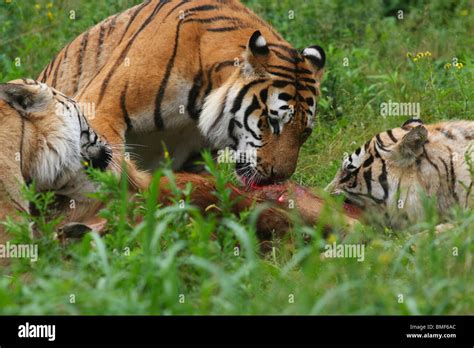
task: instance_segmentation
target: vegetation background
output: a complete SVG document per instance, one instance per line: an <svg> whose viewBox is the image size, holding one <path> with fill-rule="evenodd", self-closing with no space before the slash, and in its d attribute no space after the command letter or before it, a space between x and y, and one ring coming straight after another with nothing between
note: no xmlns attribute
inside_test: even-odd
<svg viewBox="0 0 474 348"><path fill-rule="evenodd" d="M425 222L403 232L360 225L344 242L365 242L365 259L320 259L325 243L341 242L337 229L326 241L321 236L321 228L296 226L286 240L274 240L271 253L260 254L253 227L257 210L237 217L228 212L229 202L224 188L218 190L226 218L218 221L213 215L204 217L189 205L159 209L146 192L134 204L126 197L125 182L100 173L91 173L103 186L97 197L109 204L102 214L109 219L110 234L103 238L91 233L82 240L63 247L55 237L56 221L27 217L21 223L5 222L18 242L29 243L29 222L35 222L45 235L38 241L40 258L35 264L23 259L14 261L10 269L0 271L0 314L474 314L473 234L474 212L455 210L451 229L441 234L434 233L438 218L432 211ZM317 43L326 49L328 59L318 120L314 132L303 148L294 180L311 187L324 188L336 171L344 154L352 151L378 132L401 125L408 117L380 116L380 103L392 101L421 103L421 119L428 123L448 119L473 119L474 8L472 1L372 0L365 1L323 0L244 0L245 4L270 23L297 48ZM0 0L0 82L23 77L36 77L57 51L90 26L139 2L130 0L26 0ZM231 179L230 167L206 163L220 184ZM45 215L52 195L30 192L26 194ZM132 222L137 213L145 214L145 220L137 225ZM329 212L320 224L336 222ZM312 243L302 243L304 233L313 236ZM170 175L165 166L155 176ZM75 20L70 20L70 11L75 11Z"/></svg>

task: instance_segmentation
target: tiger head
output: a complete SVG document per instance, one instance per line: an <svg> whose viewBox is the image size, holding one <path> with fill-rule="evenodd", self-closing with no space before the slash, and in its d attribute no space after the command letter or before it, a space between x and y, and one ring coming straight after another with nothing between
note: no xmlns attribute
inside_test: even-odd
<svg viewBox="0 0 474 348"><path fill-rule="evenodd" d="M19 163L23 177L26 182L34 180L38 190L55 190L60 194L66 194L73 188L69 187L86 164L102 169L106 168L111 157L111 150L107 144L100 140L98 135L91 128L76 102L56 90L34 80L22 79L0 85L0 114L5 134L7 129L11 136L11 156ZM3 149L3 153L7 153L9 149Z"/></svg>
<svg viewBox="0 0 474 348"><path fill-rule="evenodd" d="M425 213L423 196L436 198L438 211L442 216L452 205L466 202L466 191L457 180L461 180L468 188L471 179L464 160L465 148L462 143L464 125L444 123L433 125L424 125L420 119L412 119L404 123L402 127L389 130L378 134L343 160L342 166L326 190L335 195L341 194L346 198L346 202L356 204L368 212L376 219L395 228L399 228L411 223L422 221Z"/></svg>
<svg viewBox="0 0 474 348"><path fill-rule="evenodd" d="M235 61L236 69L229 79L206 99L199 123L202 132L218 150L229 147L238 154L236 162L236 175L245 185L264 185L284 180L290 177L295 170L300 148L310 135L314 124L317 100L320 94L319 88L325 62L325 52L320 46L311 46L299 52L287 45L268 43L259 30L251 35L242 57Z"/></svg>

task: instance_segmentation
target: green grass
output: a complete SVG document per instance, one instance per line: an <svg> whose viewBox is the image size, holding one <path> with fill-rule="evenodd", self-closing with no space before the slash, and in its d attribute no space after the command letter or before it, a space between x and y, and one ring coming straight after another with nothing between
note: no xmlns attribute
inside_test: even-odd
<svg viewBox="0 0 474 348"><path fill-rule="evenodd" d="M398 232L360 225L345 241L349 243L366 243L364 262L353 259L321 259L326 242L319 228L297 226L289 234L288 241L275 240L272 253L260 254L253 225L258 212L250 211L237 217L225 211L222 221L213 216L203 216L191 206L157 207L147 192L131 204L118 180L108 175L93 173L102 186L97 198L109 203L102 214L109 219L110 234L102 239L93 234L64 247L53 236L57 222L33 219L45 235L38 241L40 257L36 263L14 259L11 269L0 277L0 313L5 314L459 314L474 313L473 250L474 212L454 210L451 229L441 234L434 233L437 215L432 212L426 222ZM247 0L246 4L274 26L290 43L299 48L318 43L326 49L328 60L316 129L301 151L295 181L317 188L325 187L335 173L345 152L351 152L377 132L402 125L407 117L380 116L379 104L390 100L420 102L422 119L427 123L448 119L473 119L474 10L469 1L369 1L349 3L345 1ZM0 3L0 81L22 77L35 77L61 47L92 24L137 1L53 1L50 9L46 8L47 1L38 1L41 9L35 9L36 2L12 0L12 4ZM8 223L17 242L29 242L30 217L22 223ZM215 167L208 161L211 172L222 182L229 177L229 167ZM27 194L40 209L47 209L48 195ZM461 69L443 68L455 57L465 66ZM432 54L414 62L406 53L428 52ZM223 207L231 205L224 189L218 192ZM405 12L402 21L393 16L400 8ZM68 20L69 10L76 10L76 21ZM134 224L134 216L145 215L143 222ZM313 237L310 243L301 242L305 233ZM337 233L329 236L329 242L341 240ZM169 174L164 167L155 176ZM294 11L294 19L288 19L289 10ZM22 66L14 66L18 56ZM346 57L350 66L343 64Z"/></svg>

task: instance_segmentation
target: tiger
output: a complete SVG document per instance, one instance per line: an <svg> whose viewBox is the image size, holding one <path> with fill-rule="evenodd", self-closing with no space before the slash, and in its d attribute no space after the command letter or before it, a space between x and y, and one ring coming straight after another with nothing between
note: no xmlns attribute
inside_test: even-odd
<svg viewBox="0 0 474 348"><path fill-rule="evenodd" d="M237 0L150 0L103 20L77 37L64 47L39 75L38 79L60 90L80 102L95 106L92 111L86 112L92 126L114 148L113 155L116 162L127 160L131 184L145 189L149 182L149 172L157 168L167 153L175 171L189 169L204 148L214 152L229 148L239 154L235 166L236 177L247 186L268 184L285 180L295 171L300 148L310 135L314 125L326 58L324 50L316 44L298 51L268 24ZM124 149L128 143L138 160L129 159Z"/></svg>
<svg viewBox="0 0 474 348"><path fill-rule="evenodd" d="M90 126L87 120L75 101L43 83L29 79L22 79L0 84L0 121L2 125L0 129L0 218L1 222L8 216L14 218L21 212L30 213L29 204L21 193L22 186L34 183L37 191L53 191L57 194L81 201L85 200L84 194L95 189L84 170L85 164L100 169L105 169L111 159L111 149ZM0 225L0 244L5 242L10 238Z"/></svg>
<svg viewBox="0 0 474 348"><path fill-rule="evenodd" d="M326 190L335 195L343 194L348 202L355 204L373 216L382 216L382 224L398 229L424 221L426 217L424 205L425 197L435 198L437 211L442 219L446 219L452 207L459 206L465 209L471 207L470 197L472 188L472 165L473 155L472 148L474 137L474 121L454 120L426 125L419 119L410 119L401 126L378 134L344 159L340 168Z"/></svg>

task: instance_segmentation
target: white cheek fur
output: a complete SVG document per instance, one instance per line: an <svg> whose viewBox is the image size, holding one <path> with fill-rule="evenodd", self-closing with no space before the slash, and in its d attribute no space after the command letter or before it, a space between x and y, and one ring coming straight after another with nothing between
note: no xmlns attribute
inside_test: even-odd
<svg viewBox="0 0 474 348"><path fill-rule="evenodd" d="M79 125L74 117L65 116L62 120L56 123L58 129L47 130L49 132L39 139L39 147L36 155L32 158L34 159L31 176L35 181L39 190L45 190L56 189L64 185L76 175L78 171L82 170L81 159L80 134Z"/></svg>

